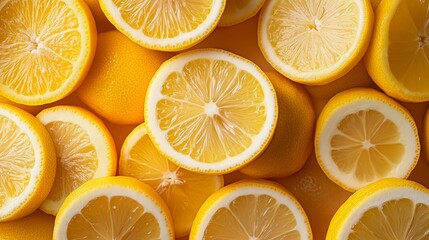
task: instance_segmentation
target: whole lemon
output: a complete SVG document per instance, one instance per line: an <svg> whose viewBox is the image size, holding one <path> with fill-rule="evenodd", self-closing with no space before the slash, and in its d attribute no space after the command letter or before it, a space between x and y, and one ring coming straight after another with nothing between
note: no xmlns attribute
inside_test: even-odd
<svg viewBox="0 0 429 240"><path fill-rule="evenodd" d="M99 33L95 59L87 77L77 91L79 98L92 110L112 123L117 124L136 124L144 121L144 101L147 87L153 75L163 61L172 56L173 54L146 49L133 42L117 30Z"/></svg>

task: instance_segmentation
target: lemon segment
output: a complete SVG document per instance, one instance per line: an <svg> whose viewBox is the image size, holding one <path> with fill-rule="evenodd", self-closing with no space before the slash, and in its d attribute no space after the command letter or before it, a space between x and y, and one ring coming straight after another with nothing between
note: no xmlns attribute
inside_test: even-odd
<svg viewBox="0 0 429 240"><path fill-rule="evenodd" d="M0 221L5 221L14 220L27 215L37 209L47 196L55 179L55 163L56 155L54 145L48 133L41 123L32 115L16 107L2 103L0 106L0 213Z"/></svg>
<svg viewBox="0 0 429 240"><path fill-rule="evenodd" d="M391 178L387 178L371 184L359 190L349 197L339 208L333 217L329 226L326 239L422 239L427 237L427 230L429 226L426 219L429 212L429 192L427 188L415 182L407 180Z"/></svg>
<svg viewBox="0 0 429 240"><path fill-rule="evenodd" d="M3 1L0 5L0 43L0 93L9 99L15 102L28 105L41 105L59 100L74 91L84 78L90 66L94 56L96 41L96 30L94 21L88 8L82 0L46 1L37 0L27 1L19 1Z"/></svg>
<svg viewBox="0 0 429 240"><path fill-rule="evenodd" d="M237 239L241 240L254 239L312 239L312 235L309 223L306 215L301 206L292 195L283 189L280 184L264 180L244 180L224 187L208 198L199 211L193 224L189 240L200 239Z"/></svg>
<svg viewBox="0 0 429 240"><path fill-rule="evenodd" d="M169 1L147 0L135 2L134 1L126 2L118 0L101 0L100 5L107 18L111 21L116 28L137 43L144 47L151 49L167 51L176 51L188 48L200 42L214 30L221 16L225 6L225 0L219 0L197 1L190 0L180 1Z"/></svg>
<svg viewBox="0 0 429 240"><path fill-rule="evenodd" d="M277 70L290 79L305 84L325 84L343 76L357 64L363 56L368 46L371 35L373 19L373 12L369 1L355 0L346 0L322 1L318 0L304 1L276 0L267 2L261 12L258 29L258 40L260 48L268 62Z"/></svg>
<svg viewBox="0 0 429 240"><path fill-rule="evenodd" d="M406 178L415 166L420 156L420 144L415 121L406 109L385 95L373 89L355 88L338 93L326 104L320 115L316 125L315 142L315 149L318 162L328 177L346 190L354 191L370 183L386 177Z"/></svg>
<svg viewBox="0 0 429 240"><path fill-rule="evenodd" d="M148 135L145 122L135 128L128 136L124 142L119 163L119 174L133 177L143 182L148 184L158 192L164 200L169 208L173 219L176 238L189 235L192 223L198 210L206 199L212 194L223 186L223 177L220 175L210 175L191 172L179 167L162 156L153 145Z"/></svg>
<svg viewBox="0 0 429 240"><path fill-rule="evenodd" d="M61 207L55 220L54 233L54 239L96 239L100 238L107 239L174 239L174 234L172 230L172 223L170 214L166 205L156 192L149 186L131 177L118 176L112 177L113 176L93 179L83 184L68 196Z"/></svg>
<svg viewBox="0 0 429 240"><path fill-rule="evenodd" d="M265 75L256 65L245 59L229 52L215 49L199 49L177 55L164 63L155 74L148 88L145 103L145 116L149 135L157 149L169 159L179 166L192 171L211 173L221 173L233 171L253 159L265 149L272 137L277 119L277 104L276 95L273 87Z"/></svg>

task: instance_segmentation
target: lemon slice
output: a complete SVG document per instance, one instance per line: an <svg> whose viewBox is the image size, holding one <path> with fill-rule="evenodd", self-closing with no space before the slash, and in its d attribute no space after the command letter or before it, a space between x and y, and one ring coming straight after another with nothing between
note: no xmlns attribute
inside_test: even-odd
<svg viewBox="0 0 429 240"><path fill-rule="evenodd" d="M225 27L234 25L245 21L255 16L262 7L265 1L266 0L227 0L225 8L221 17L219 21L218 26Z"/></svg>
<svg viewBox="0 0 429 240"><path fill-rule="evenodd" d="M55 179L55 150L54 145L47 131L37 118L21 109L0 102L0 221L6 221L18 219L29 214L37 209L47 196Z"/></svg>
<svg viewBox="0 0 429 240"><path fill-rule="evenodd" d="M145 117L149 135L157 149L169 159L179 166L192 171L211 173L223 173L235 170L252 160L266 148L273 134L277 119L277 103L274 88L263 72L253 63L232 53L215 49L199 49L180 54L163 63L155 74L148 87L145 103Z"/></svg>
<svg viewBox="0 0 429 240"><path fill-rule="evenodd" d="M333 0L329 1L313 0L274 0L266 2L261 12L258 29L258 40L261 51L269 63L277 70L290 79L305 84L325 84L339 78L344 75L354 67L364 55L370 41L373 24L373 12L369 1L355 0Z"/></svg>
<svg viewBox="0 0 429 240"><path fill-rule="evenodd" d="M229 185L218 191L208 198L198 212L191 231L189 240L200 239L235 239L239 240L258 239L312 239L312 232L306 214L296 199L279 184L274 182L263 180L244 180Z"/></svg>
<svg viewBox="0 0 429 240"><path fill-rule="evenodd" d="M427 188L413 181L391 178L393 179L384 179L369 185L359 190L349 197L337 211L333 217L330 223L327 234L326 239L426 239L428 235L429 224L427 220L429 213L429 192Z"/></svg>
<svg viewBox="0 0 429 240"><path fill-rule="evenodd" d="M225 7L226 0L216 0L196 1L192 0L170 1L149 0L135 1L100 0L100 5L102 10L115 27L135 42L144 47L157 50L170 51L176 51L188 48L196 44L201 41L206 37L215 29Z"/></svg>
<svg viewBox="0 0 429 240"><path fill-rule="evenodd" d="M61 207L55 220L53 239L166 239L174 240L174 236L171 217L168 208L158 194L150 186L130 177L120 176L105 177L93 179L85 183L70 194L66 199Z"/></svg>
<svg viewBox="0 0 429 240"><path fill-rule="evenodd" d="M68 194L88 180L99 177L115 175L116 173L117 158L115 144L108 130L100 119L90 112L82 108L74 106L56 106L45 109L36 116L45 126L54 142L57 155L57 167L55 181L48 196L41 206L42 211L54 215L56 215L61 205Z"/></svg>
<svg viewBox="0 0 429 240"><path fill-rule="evenodd" d="M145 183L149 184L159 193L166 203L170 210L174 223L175 237L183 237L189 235L193 220L198 210L206 199L208 197L223 186L223 177L219 175L208 175L191 172L179 167L159 154L147 134L146 125L143 123L136 127L127 137L122 147L119 164L119 174L136 178Z"/></svg>
<svg viewBox="0 0 429 240"><path fill-rule="evenodd" d="M425 80L429 78L429 17L428 13L429 9L429 2L418 0L393 0L389 1L381 1L375 12L375 22L373 39L369 48L365 61L368 72L376 84L389 95L399 100L414 102L422 102L429 101L429 82Z"/></svg>
<svg viewBox="0 0 429 240"><path fill-rule="evenodd" d="M373 89L365 88L356 88L341 92L332 97L323 109L316 124L315 141L315 150L317 159L322 169L329 178L348 191L354 191L380 179L388 177L407 178L417 163L420 155L420 144L415 121L405 108L384 94Z"/></svg>
<svg viewBox="0 0 429 240"><path fill-rule="evenodd" d="M90 11L83 0L18 0L14 1L6 0L0 3L0 94L15 102L28 105L40 105L56 101L66 96L76 89L83 80L91 65L94 56L96 45L96 27Z"/></svg>

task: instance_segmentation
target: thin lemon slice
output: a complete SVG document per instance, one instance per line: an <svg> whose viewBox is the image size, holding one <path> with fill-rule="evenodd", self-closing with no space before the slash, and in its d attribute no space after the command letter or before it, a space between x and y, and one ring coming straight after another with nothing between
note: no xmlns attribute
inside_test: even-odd
<svg viewBox="0 0 429 240"><path fill-rule="evenodd" d="M428 218L429 214L429 190L423 186L413 181L391 178L393 179L384 179L369 185L357 191L346 200L337 211L333 217L330 223L327 234L326 239L402 239L416 240L421 239L427 239L429 226Z"/></svg>
<svg viewBox="0 0 429 240"><path fill-rule="evenodd" d="M14 220L27 215L37 209L47 196L55 179L55 150L54 145L47 131L37 118L25 111L7 104L0 103L0 221L5 221Z"/></svg>
<svg viewBox="0 0 429 240"><path fill-rule="evenodd" d="M402 106L384 94L373 89L356 88L341 92L330 99L323 109L316 124L315 141L315 152L319 164L328 177L346 190L354 191L380 179L388 177L407 178L417 163L420 155L420 144L416 124L409 112Z"/></svg>
<svg viewBox="0 0 429 240"><path fill-rule="evenodd" d="M429 82L425 79L429 79L429 2L418 0L392 0L390 1L381 1L375 12L375 17L374 34L365 61L368 72L376 84L381 88L389 95L402 101L419 102L429 101Z"/></svg>
<svg viewBox="0 0 429 240"><path fill-rule="evenodd" d="M56 106L45 109L36 116L45 126L54 142L57 155L57 168L55 182L48 196L41 206L42 210L49 214L56 215L61 205L68 194L88 180L99 177L115 175L116 173L117 158L115 144L108 130L100 119L90 112L82 108L74 106Z"/></svg>
<svg viewBox="0 0 429 240"><path fill-rule="evenodd" d="M215 29L225 7L225 0L208 0L204 1L184 0L161 1L157 0L128 1L112 0L100 0L101 9L117 29L134 41L144 47L152 49L167 51L176 51L188 48L196 44L201 41L206 37Z"/></svg>
<svg viewBox="0 0 429 240"><path fill-rule="evenodd" d="M83 0L5 0L0 3L0 94L15 102L28 105L40 105L56 101L66 96L76 89L86 75L91 65L94 56L96 44L96 30L94 20L90 11Z"/></svg>
<svg viewBox="0 0 429 240"><path fill-rule="evenodd" d="M290 79L305 84L323 84L333 81L344 75L354 67L364 55L370 41L373 24L373 13L369 0L332 0L328 1L316 0L273 0L267 2L261 11L258 29L258 38L260 49L269 63L277 70Z"/></svg>
<svg viewBox="0 0 429 240"><path fill-rule="evenodd" d="M181 237L189 235L192 223L198 210L206 199L208 197L223 186L223 176L201 174L188 171L179 167L162 156L156 150L147 134L146 125L143 123L135 128L127 137L122 147L119 165L119 174L136 178L152 186L159 193L166 203L170 210L174 223L175 237Z"/></svg>
<svg viewBox="0 0 429 240"><path fill-rule="evenodd" d="M293 240L312 239L312 234L308 219L303 209L296 199L279 184L274 182L263 180L244 180L229 185L223 188L208 198L199 211L193 224L190 236L190 240L199 239L234 239L238 240L259 239L289 239Z"/></svg>
<svg viewBox="0 0 429 240"><path fill-rule="evenodd" d="M66 199L60 209L55 221L53 237L54 240L79 239L164 239L162 240L174 239L174 235L171 217L168 208L159 195L150 186L130 177L121 176L107 177L93 179L85 183L70 194Z"/></svg>
<svg viewBox="0 0 429 240"><path fill-rule="evenodd" d="M245 21L255 16L262 7L265 1L266 0L227 0L225 8L221 17L219 21L218 26L225 27L234 25Z"/></svg>
<svg viewBox="0 0 429 240"><path fill-rule="evenodd" d="M253 63L232 53L215 49L199 49L180 54L168 60L158 69L148 87L145 103L145 118L150 136L156 148L169 159L178 165L189 170L210 173L219 173L230 172L251 161L266 148L273 134L277 119L277 102L274 88L264 73Z"/></svg>

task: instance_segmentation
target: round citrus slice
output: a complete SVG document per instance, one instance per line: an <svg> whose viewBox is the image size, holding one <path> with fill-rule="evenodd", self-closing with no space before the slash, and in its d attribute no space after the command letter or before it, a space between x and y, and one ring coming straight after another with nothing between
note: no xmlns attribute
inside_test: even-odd
<svg viewBox="0 0 429 240"><path fill-rule="evenodd" d="M267 146L274 132L277 119L277 102L274 88L264 73L252 62L229 52L215 49L199 49L180 54L163 63L152 79L148 88L145 103L145 117L149 135L155 146L160 152L179 166L192 171L211 173L223 173L235 170L257 157Z"/></svg>
<svg viewBox="0 0 429 240"><path fill-rule="evenodd" d="M348 191L354 191L380 179L388 177L407 178L417 163L420 153L420 144L416 124L408 110L384 94L373 89L365 88L356 88L337 93L323 108L316 125L315 140L315 150L317 159L322 169L329 178Z"/></svg>
<svg viewBox="0 0 429 240"><path fill-rule="evenodd" d="M55 161L56 157L54 145L47 131L37 118L21 109L4 103L0 103L0 221L5 221L14 220L30 214L37 209L49 193L55 178Z"/></svg>
<svg viewBox="0 0 429 240"><path fill-rule="evenodd" d="M373 11L369 1L357 0L333 0L329 1L313 0L273 0L267 2L261 11L258 29L258 40L261 51L269 63L277 70L290 79L305 84L325 84L339 78L347 73L358 63L365 53L371 38L371 33L373 25Z"/></svg>
<svg viewBox="0 0 429 240"><path fill-rule="evenodd" d="M218 26L225 27L234 25L245 21L255 16L262 7L265 1L266 0L227 0L225 8L219 21Z"/></svg>
<svg viewBox="0 0 429 240"><path fill-rule="evenodd" d="M174 240L173 224L171 218L168 208L159 195L149 185L145 184L134 178L122 176L110 176L90 180L79 187L68 196L61 207L55 220L53 239L167 239Z"/></svg>
<svg viewBox="0 0 429 240"><path fill-rule="evenodd" d="M393 0L389 1L381 1L375 12L374 34L365 59L366 66L370 75L376 84L389 95L399 100L414 102L423 102L429 100L429 82L424 79L429 79L429 2L418 0Z"/></svg>
<svg viewBox="0 0 429 240"><path fill-rule="evenodd" d="M352 195L342 204L333 217L330 223L327 234L326 239L427 239L429 226L427 219L429 212L429 190L423 186L413 181L401 179L389 178L371 184L357 191Z"/></svg>
<svg viewBox="0 0 429 240"><path fill-rule="evenodd" d="M312 234L308 219L303 209L296 199L279 184L274 182L263 180L243 180L227 186L218 191L208 198L198 212L193 224L189 240L200 239L312 239Z"/></svg>
<svg viewBox="0 0 429 240"><path fill-rule="evenodd" d="M48 196L41 206L42 211L54 215L56 215L61 205L68 194L88 180L99 177L115 175L116 173L117 158L115 144L108 130L100 119L90 112L82 108L74 106L56 106L45 109L36 116L45 126L54 142L57 155L57 167L55 181Z"/></svg>
<svg viewBox="0 0 429 240"><path fill-rule="evenodd" d="M40 105L56 101L66 96L76 89L83 80L91 65L95 53L96 43L96 27L90 11L83 0L19 0L13 1L5 0L0 5L0 94L15 102L28 105Z"/></svg>
<svg viewBox="0 0 429 240"><path fill-rule="evenodd" d="M208 36L216 27L225 7L226 0L216 0L196 1L192 0L170 1L149 0L135 1L100 0L101 9L116 28L135 42L144 47L157 50L168 51L176 51L188 48L198 43Z"/></svg>
<svg viewBox="0 0 429 240"><path fill-rule="evenodd" d="M136 127L127 137L122 147L119 164L119 174L133 177L151 186L159 193L166 203L170 210L174 223L175 237L183 237L189 235L193 220L198 210L206 199L212 194L223 186L223 177L219 175L210 175L191 172L179 167L165 158L156 150L147 134L146 125L143 123Z"/></svg>

